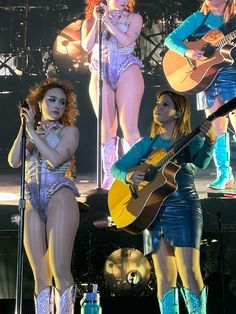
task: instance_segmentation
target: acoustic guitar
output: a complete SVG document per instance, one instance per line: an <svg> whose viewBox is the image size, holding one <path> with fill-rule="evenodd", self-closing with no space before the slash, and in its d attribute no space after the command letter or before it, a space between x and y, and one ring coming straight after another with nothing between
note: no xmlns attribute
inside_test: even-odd
<svg viewBox="0 0 236 314"><path fill-rule="evenodd" d="M198 60L193 60L183 56L172 50L168 50L165 54L162 62L164 73L170 86L177 92L186 92L192 94L200 92L208 88L211 84L220 70L233 64L234 60L231 55L232 49L236 47L233 41L236 37L236 30L225 36L220 30L211 30L205 34L202 38L196 41L184 41L184 44L190 49L197 49L204 52L203 56Z"/></svg>
<svg viewBox="0 0 236 314"><path fill-rule="evenodd" d="M132 234L140 233L150 226L157 216L164 200L174 192L177 188L175 177L180 168L180 166L173 162L173 158L189 143L194 136L200 132L199 126L190 133L182 137L173 144L168 150L156 149L150 154L145 162L131 169L145 172L145 178L141 185L126 184L120 180L116 179L113 183L108 193L108 206L111 217L117 228L120 228ZM211 121L219 117L227 114L236 108L236 97L211 114L207 119Z"/></svg>

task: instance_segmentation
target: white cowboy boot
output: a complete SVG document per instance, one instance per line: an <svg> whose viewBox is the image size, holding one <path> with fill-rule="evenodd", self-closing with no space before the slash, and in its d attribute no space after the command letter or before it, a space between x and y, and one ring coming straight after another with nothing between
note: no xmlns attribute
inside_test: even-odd
<svg viewBox="0 0 236 314"><path fill-rule="evenodd" d="M59 314L60 312L60 294L57 288L55 287L53 287L53 292L52 290L53 295L54 305L54 314Z"/></svg>
<svg viewBox="0 0 236 314"><path fill-rule="evenodd" d="M114 177L112 176L110 171L112 166L118 158L118 145L119 139L118 137L114 137L109 140L104 144L102 146L102 155L103 169L104 175L103 179L102 188L109 190L114 180Z"/></svg>
<svg viewBox="0 0 236 314"><path fill-rule="evenodd" d="M60 301L60 307L59 314L74 314L74 310L76 298L76 294L77 290L75 285L73 285L66 289L61 296Z"/></svg>
<svg viewBox="0 0 236 314"><path fill-rule="evenodd" d="M35 314L54 314L54 303L52 293L52 287L48 287L39 292L38 296L34 295L35 307Z"/></svg>

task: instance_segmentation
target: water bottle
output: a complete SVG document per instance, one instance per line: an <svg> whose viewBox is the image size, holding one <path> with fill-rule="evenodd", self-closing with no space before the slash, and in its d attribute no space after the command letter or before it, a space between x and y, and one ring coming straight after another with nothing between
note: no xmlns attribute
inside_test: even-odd
<svg viewBox="0 0 236 314"><path fill-rule="evenodd" d="M93 291L91 292L84 293L84 295L80 302L81 307L81 311L80 314L102 314L102 309L100 305L100 296L97 290L97 285L94 284L93 287Z"/></svg>

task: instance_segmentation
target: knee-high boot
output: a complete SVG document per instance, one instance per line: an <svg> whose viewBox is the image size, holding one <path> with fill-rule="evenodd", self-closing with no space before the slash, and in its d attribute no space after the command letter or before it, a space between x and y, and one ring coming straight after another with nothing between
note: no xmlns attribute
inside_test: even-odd
<svg viewBox="0 0 236 314"><path fill-rule="evenodd" d="M207 286L204 286L199 296L196 295L192 290L185 288L181 288L181 292L183 297L189 314L206 314L207 296Z"/></svg>
<svg viewBox="0 0 236 314"><path fill-rule="evenodd" d="M165 293L161 301L158 297L159 306L161 313L162 314L179 314L179 303L178 288L176 287L174 287L165 292Z"/></svg>
<svg viewBox="0 0 236 314"><path fill-rule="evenodd" d="M77 290L75 285L73 285L65 290L61 296L60 301L60 307L59 314L74 314L74 310L76 298L76 294Z"/></svg>
<svg viewBox="0 0 236 314"><path fill-rule="evenodd" d="M102 188L107 189L109 189L111 186L114 180L114 177L112 176L110 171L112 166L118 158L118 145L119 139L118 137L114 137L109 140L104 144L102 146L102 154L103 170L104 174L103 179Z"/></svg>
<svg viewBox="0 0 236 314"><path fill-rule="evenodd" d="M131 147L130 143L125 139L123 138L121 138L121 149L119 153L120 157L121 156L127 153Z"/></svg>
<svg viewBox="0 0 236 314"><path fill-rule="evenodd" d="M35 307L35 314L54 314L54 303L52 291L52 287L48 287L39 292L38 296L34 295Z"/></svg>
<svg viewBox="0 0 236 314"><path fill-rule="evenodd" d="M232 169L230 166L230 151L229 134L227 133L223 133L217 140L215 145L214 156L213 154L215 164L217 169L217 176L216 180L209 184L208 185L209 188L216 189L221 189L232 188L234 183L234 178L232 173Z"/></svg>
<svg viewBox="0 0 236 314"><path fill-rule="evenodd" d="M54 305L54 314L59 314L60 312L60 294L57 288L55 287L53 287L53 292L52 290L53 295Z"/></svg>
<svg viewBox="0 0 236 314"><path fill-rule="evenodd" d="M127 153L131 147L139 141L141 140L141 138L137 139L137 140L130 144L130 142L123 138L121 138L121 148L119 152L119 156L123 156L122 155Z"/></svg>

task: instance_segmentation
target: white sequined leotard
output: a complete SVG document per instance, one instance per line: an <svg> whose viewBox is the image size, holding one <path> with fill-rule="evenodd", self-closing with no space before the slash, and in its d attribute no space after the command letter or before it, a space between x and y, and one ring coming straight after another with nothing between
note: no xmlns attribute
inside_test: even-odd
<svg viewBox="0 0 236 314"><path fill-rule="evenodd" d="M62 187L66 187L72 190L75 196L79 196L78 190L73 181L65 176L65 174L68 169L70 165L70 161L68 161L59 167L55 168L50 167L46 161L41 156L38 149L35 146L30 153L28 149L26 152L25 175L26 189L26 198L30 199L31 203L34 208L38 213L43 221L46 221L47 217L46 213L49 201L51 196ZM45 121L41 121L40 125L45 124L45 132L43 135L44 141L51 147L55 149L60 142L61 141L61 137L60 133L64 126L57 122Z"/></svg>
<svg viewBox="0 0 236 314"><path fill-rule="evenodd" d="M110 85L113 90L115 90L120 76L130 65L135 64L142 68L143 65L139 58L133 55L135 43L130 44L130 45L125 47L120 45L116 37L109 33L105 30L102 34L102 65L101 70L103 79ZM90 70L98 71L99 55L99 46L96 42L92 51L90 65ZM113 18L112 22L121 32L126 33L129 26L128 21L120 23L118 17L117 19ZM129 15L128 11L123 13L127 21Z"/></svg>

